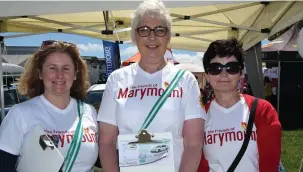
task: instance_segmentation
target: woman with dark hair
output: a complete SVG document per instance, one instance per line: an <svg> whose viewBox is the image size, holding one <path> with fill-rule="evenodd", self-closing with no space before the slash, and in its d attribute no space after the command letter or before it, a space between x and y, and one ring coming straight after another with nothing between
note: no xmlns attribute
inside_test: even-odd
<svg viewBox="0 0 303 172"><path fill-rule="evenodd" d="M223 172L230 171L231 164L236 172L277 172L280 158L281 146L281 127L277 113L270 103L265 100L255 98L249 95L239 93L237 89L239 81L243 72L244 65L243 61L242 45L234 38L226 40L218 40L211 43L204 55L203 64L207 74L207 78L214 92L214 99L205 105L207 116L205 123L204 146L203 148L204 152L200 165L199 172ZM249 141L247 147L243 156L239 159L237 155L243 144L246 133L252 133L247 137ZM252 132L248 132L247 128L250 126L249 119L252 118ZM252 102L257 102L255 112L250 113L253 107ZM233 163L235 159L240 160L238 164Z"/></svg>
<svg viewBox="0 0 303 172"><path fill-rule="evenodd" d="M88 85L87 79L87 69L86 62L81 58L78 50L74 44L57 41L44 41L40 49L31 57L27 60L24 70L19 81L18 89L21 94L32 98L25 102L13 106L3 121L0 127L0 167L1 171L10 172L14 171L18 157L22 157L24 151L23 148L29 137L31 132L36 125L40 126L53 141L57 148L65 159L65 163L61 170L76 172L86 172L91 171L98 155L98 146L96 136L98 132L98 128L96 118L97 115L95 109L90 105L83 103ZM77 136L84 139L75 140ZM77 152L71 155L67 152Z"/></svg>

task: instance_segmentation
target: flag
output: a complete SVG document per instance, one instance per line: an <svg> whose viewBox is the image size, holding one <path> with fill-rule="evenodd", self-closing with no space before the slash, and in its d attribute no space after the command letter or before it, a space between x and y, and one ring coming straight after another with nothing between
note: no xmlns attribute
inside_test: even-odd
<svg viewBox="0 0 303 172"><path fill-rule="evenodd" d="M114 70L119 69L121 64L119 48L119 44L117 43L107 41L103 40L104 54L104 56L106 64L106 76L108 77Z"/></svg>

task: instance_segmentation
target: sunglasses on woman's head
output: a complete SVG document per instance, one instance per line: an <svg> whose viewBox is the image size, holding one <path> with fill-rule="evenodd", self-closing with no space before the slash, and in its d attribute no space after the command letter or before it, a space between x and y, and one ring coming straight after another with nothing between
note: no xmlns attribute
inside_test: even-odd
<svg viewBox="0 0 303 172"><path fill-rule="evenodd" d="M75 44L68 42L53 40L45 40L47 41L43 41L41 45L41 47L42 49L48 46L52 45L56 43L62 43L74 46L77 46Z"/></svg>
<svg viewBox="0 0 303 172"><path fill-rule="evenodd" d="M228 74L233 75L238 74L241 70L241 64L238 62L230 62L224 65L220 63L210 63L208 70L208 72L212 75L219 75L225 68L225 70Z"/></svg>

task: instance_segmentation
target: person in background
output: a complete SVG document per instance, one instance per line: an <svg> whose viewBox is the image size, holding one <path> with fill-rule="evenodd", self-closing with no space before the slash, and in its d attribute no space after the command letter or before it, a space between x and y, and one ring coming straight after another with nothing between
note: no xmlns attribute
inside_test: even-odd
<svg viewBox="0 0 303 172"><path fill-rule="evenodd" d="M44 41L40 49L31 57L27 60L24 70L19 81L18 89L20 94L30 97L31 99L22 103L13 106L3 121L0 127L0 171L10 172L14 171L18 157L23 155L23 148L32 130L35 126L39 125L53 141L63 157L66 157L78 124L82 120L82 127L79 131L83 130L83 139L74 163L71 167L71 172L91 172L98 155L98 146L97 141L98 127L96 117L97 117L96 110L92 106L82 102L86 96L86 90L88 86L86 62L81 58L78 50L74 44L51 40ZM67 167L66 162L62 169L65 171ZM81 108L79 112L77 108Z"/></svg>
<svg viewBox="0 0 303 172"><path fill-rule="evenodd" d="M224 40L218 40L211 43L204 55L203 60L203 64L207 74L207 79L214 91L214 99L205 105L207 116L205 123L204 145L203 150L203 154L198 172L223 172L227 171L238 153L243 143L244 137L250 114L250 110L254 97L244 94L239 93L237 89L238 83L243 73L244 64L242 48L242 44L234 38ZM235 171L236 172L277 172L279 164L281 149L281 127L277 113L270 103L260 98L258 101L252 133L248 146L244 154Z"/></svg>
<svg viewBox="0 0 303 172"><path fill-rule="evenodd" d="M242 93L245 94L253 96L253 93L250 85L247 81L244 85Z"/></svg>
<svg viewBox="0 0 303 172"><path fill-rule="evenodd" d="M272 87L271 82L268 76L265 76L264 79L264 91L265 99L270 102L272 102L272 95L273 95L272 91Z"/></svg>
<svg viewBox="0 0 303 172"><path fill-rule="evenodd" d="M132 21L132 31L131 33L132 41L136 44L141 55L141 60L137 63L132 64L126 67L116 70L109 76L98 114L100 140L99 141L101 163L105 172L119 172L116 146L118 134L122 135L131 134L137 134L140 130L142 124L161 94L171 82L178 71L176 67L169 63L163 58L171 38L171 25L172 21L168 12L162 1L158 0L147 0L142 2L134 13ZM157 114L152 122L147 129L151 133L168 132L172 133L174 142L173 144L175 168L176 172L197 172L202 151L202 143L205 113L199 102L200 92L197 81L192 73L186 71L179 81L177 86L174 90L174 94L170 95ZM135 94L131 93L138 92Z"/></svg>

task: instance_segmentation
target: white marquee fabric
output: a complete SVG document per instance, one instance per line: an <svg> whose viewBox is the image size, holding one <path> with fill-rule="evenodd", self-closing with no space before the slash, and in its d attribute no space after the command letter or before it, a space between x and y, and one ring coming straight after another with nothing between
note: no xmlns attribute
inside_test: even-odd
<svg viewBox="0 0 303 172"><path fill-rule="evenodd" d="M295 23L303 19L303 2L289 1L282 2L272 1L268 3L254 2L218 2L212 1L208 2L200 1L163 1L170 10L173 21L172 31L173 35L170 46L171 48L198 51L205 51L211 41L219 39L225 39L232 36L237 38L243 42L245 50L251 47L260 41ZM0 1L0 32L22 32L35 34L51 32L59 32L77 34L106 40L130 42L130 17L133 11L141 1L92 1L88 2L82 1L26 1ZM114 34L110 35L100 34L104 29L107 22L109 30L113 30ZM6 36L5 39L11 38L17 36ZM103 10L106 17L104 21Z"/></svg>

